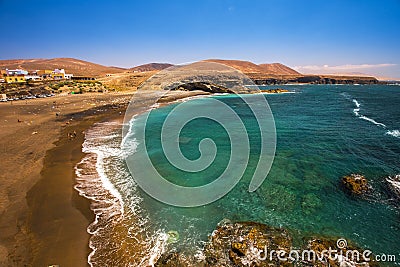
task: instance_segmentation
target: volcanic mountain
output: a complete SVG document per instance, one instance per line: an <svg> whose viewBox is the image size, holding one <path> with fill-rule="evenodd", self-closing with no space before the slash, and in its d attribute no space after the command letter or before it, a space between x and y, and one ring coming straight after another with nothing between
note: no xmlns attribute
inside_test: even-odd
<svg viewBox="0 0 400 267"><path fill-rule="evenodd" d="M149 64L145 64L134 67L129 69L129 71L145 72L146 71L157 71L165 69L169 67L173 66L173 64L165 63L147 63Z"/></svg>
<svg viewBox="0 0 400 267"><path fill-rule="evenodd" d="M224 64L228 66L232 67L242 72L247 74L256 73L260 73L268 75L301 75L300 73L280 63L262 64L258 65L249 61L233 60L211 59L206 60L206 62L214 62Z"/></svg>

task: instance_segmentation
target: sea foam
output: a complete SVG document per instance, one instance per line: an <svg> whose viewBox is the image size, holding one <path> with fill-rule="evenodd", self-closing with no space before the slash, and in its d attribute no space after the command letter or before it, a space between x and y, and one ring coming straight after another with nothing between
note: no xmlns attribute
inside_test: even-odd
<svg viewBox="0 0 400 267"><path fill-rule="evenodd" d="M389 130L385 133L388 135L390 135L394 137L400 138L400 130Z"/></svg>

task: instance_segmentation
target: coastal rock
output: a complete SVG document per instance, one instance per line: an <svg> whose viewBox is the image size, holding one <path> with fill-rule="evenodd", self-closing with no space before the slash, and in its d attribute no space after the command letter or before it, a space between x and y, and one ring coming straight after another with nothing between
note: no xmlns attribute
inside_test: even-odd
<svg viewBox="0 0 400 267"><path fill-rule="evenodd" d="M256 85L268 85L289 84L293 83L310 84L378 84L380 83L376 78L372 77L358 77L342 76L304 75L290 75L280 76L260 74L249 74L249 75Z"/></svg>
<svg viewBox="0 0 400 267"><path fill-rule="evenodd" d="M374 256L371 252L356 246L342 238L318 236L319 237L309 236L303 237L303 242L297 247L293 247L292 237L286 229L272 227L264 224L253 222L244 222L230 223L230 222L218 226L211 236L203 251L204 261L195 266L205 266L209 267L214 266L234 267L249 266L255 267L278 266L304 266L323 267L327 266L338 267L349 266L354 267L369 266L374 267L381 266L374 261ZM281 250L280 258L277 256Z"/></svg>
<svg viewBox="0 0 400 267"><path fill-rule="evenodd" d="M302 251L312 252L310 253L304 253L305 257L302 257L301 261L303 265L299 266L306 266L323 267L327 266L336 267L341 267L345 266L354 267L365 267L369 266L373 267L380 266L374 262L374 258L372 254L365 254L365 259L362 255L365 250L351 244L348 244L345 239L337 238L332 238L319 237L315 238L307 238L304 247L303 245ZM329 255L329 251L332 251L331 256ZM357 252L359 253L357 257Z"/></svg>
<svg viewBox="0 0 400 267"><path fill-rule="evenodd" d="M182 258L178 252L170 252L172 253L168 253L164 254L159 258L154 266L157 267L185 267L188 265L187 264L183 258L182 260Z"/></svg>
<svg viewBox="0 0 400 267"><path fill-rule="evenodd" d="M289 90L281 88L277 88L275 89L261 90L262 93L282 93L289 92Z"/></svg>
<svg viewBox="0 0 400 267"><path fill-rule="evenodd" d="M341 181L342 185L347 192L354 195L362 195L369 191L370 187L367 180L363 175L357 174L349 174L351 175L344 176Z"/></svg>
<svg viewBox="0 0 400 267"><path fill-rule="evenodd" d="M192 83L188 83L182 84L174 88L166 88L168 89L175 90L188 91L192 91L199 90L212 93L235 93L235 92L225 87L215 84L204 82L190 82Z"/></svg>
<svg viewBox="0 0 400 267"><path fill-rule="evenodd" d="M268 256L266 259L263 258L266 247L269 250L281 250L289 251L292 245L292 239L288 232L284 229L271 227L264 224L252 222L240 222L232 224L225 224L218 227L213 233L208 243L205 247L204 252L206 266L288 266L292 266L288 263L280 262L275 255L270 259Z"/></svg>

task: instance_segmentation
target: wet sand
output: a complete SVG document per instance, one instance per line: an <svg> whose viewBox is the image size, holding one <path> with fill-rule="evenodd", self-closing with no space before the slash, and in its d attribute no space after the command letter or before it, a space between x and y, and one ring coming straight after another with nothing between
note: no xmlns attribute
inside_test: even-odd
<svg viewBox="0 0 400 267"><path fill-rule="evenodd" d="M9 103L0 103L0 155L0 266L47 266L53 264L64 266L87 266L87 257L90 252L88 245L90 237L86 230L95 217L90 209L90 201L80 196L74 188L75 180L74 166L83 158L81 147L84 140L84 131L96 122L114 120L122 121L127 104L131 98L131 94L113 94L91 94L62 96ZM167 102L200 94L198 92L174 92L167 98Z"/></svg>

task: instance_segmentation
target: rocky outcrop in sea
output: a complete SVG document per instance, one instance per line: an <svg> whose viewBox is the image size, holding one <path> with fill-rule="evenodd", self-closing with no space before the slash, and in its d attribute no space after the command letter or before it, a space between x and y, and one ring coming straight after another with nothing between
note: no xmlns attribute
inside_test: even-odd
<svg viewBox="0 0 400 267"><path fill-rule="evenodd" d="M365 254L368 257L363 257L364 250L351 243L348 243L345 239L337 237L311 236L304 236L300 245L295 246L291 232L287 229L274 227L265 224L254 222L240 222L232 223L229 219L224 219L213 232L205 246L202 252L202 259L194 263L187 262L185 258L177 252L173 251L165 254L160 257L155 266L160 267L179 267L188 266L211 267L221 266L228 267L243 267L247 266L258 267L312 266L319 267L331 266L332 267L339 267L348 266L355 267L380 266L373 262L373 257L372 252Z"/></svg>
<svg viewBox="0 0 400 267"><path fill-rule="evenodd" d="M363 175L359 174L349 174L351 175L347 175L342 178L341 183L345 191L352 195L355 195L360 196L368 192L371 188L367 180Z"/></svg>

